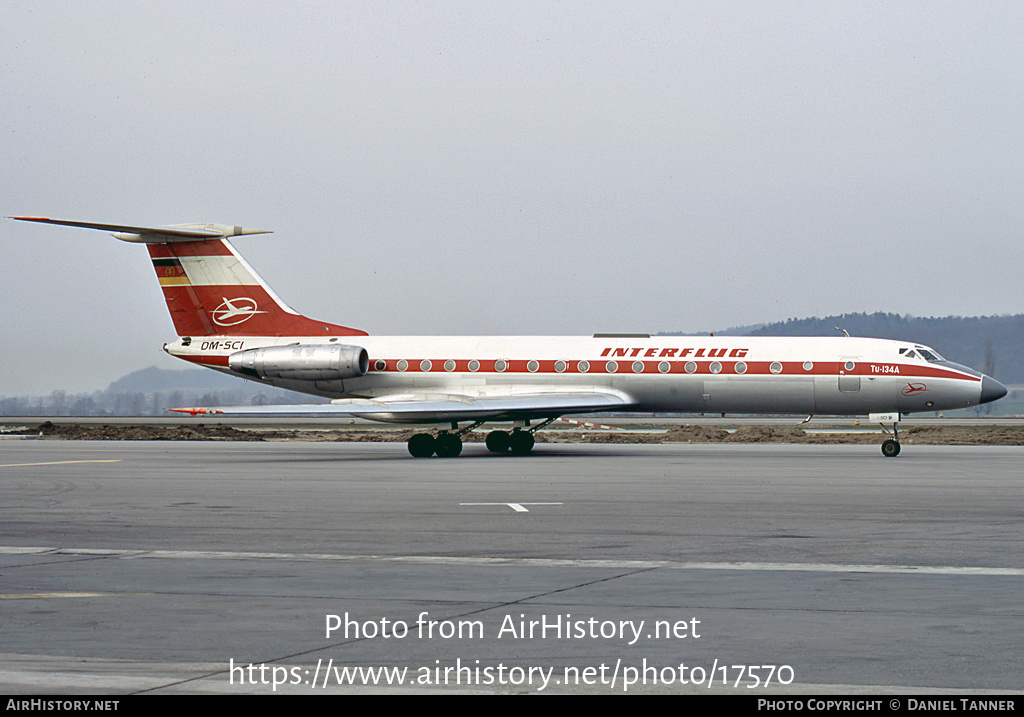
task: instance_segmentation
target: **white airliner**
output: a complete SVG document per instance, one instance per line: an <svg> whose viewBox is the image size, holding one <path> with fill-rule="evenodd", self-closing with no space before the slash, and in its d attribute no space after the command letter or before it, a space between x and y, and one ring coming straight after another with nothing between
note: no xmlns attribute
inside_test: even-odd
<svg viewBox="0 0 1024 717"><path fill-rule="evenodd" d="M491 430L485 446L494 453L527 454L534 446L534 432L562 416L606 411L719 413L864 415L894 430L881 449L887 457L900 453L897 426L901 414L968 407L1000 399L1008 391L998 381L970 368L943 359L934 349L911 342L847 337L678 337L595 333L592 337L370 336L360 330L310 319L289 308L259 277L226 238L268 232L211 224L141 227L26 217L12 219L110 231L120 240L146 244L179 338L163 347L169 354L190 362L266 384L333 399L330 404L313 405L171 409L194 414L309 415L341 414L388 422L445 425L446 431L414 434L407 445L412 456L459 456L464 434L488 422L513 423L513 431Z"/></svg>

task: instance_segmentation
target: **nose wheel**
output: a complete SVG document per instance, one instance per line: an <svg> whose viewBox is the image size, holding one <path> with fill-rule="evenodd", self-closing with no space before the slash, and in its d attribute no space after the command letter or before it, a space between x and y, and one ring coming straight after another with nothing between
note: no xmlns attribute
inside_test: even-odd
<svg viewBox="0 0 1024 717"><path fill-rule="evenodd" d="M891 438L884 440L881 446L881 451L885 457L895 457L899 455L901 448L899 440L898 431L899 413L890 413L888 414L869 414L869 420L876 421L882 426L883 432L888 433L887 426L891 424L892 428Z"/></svg>

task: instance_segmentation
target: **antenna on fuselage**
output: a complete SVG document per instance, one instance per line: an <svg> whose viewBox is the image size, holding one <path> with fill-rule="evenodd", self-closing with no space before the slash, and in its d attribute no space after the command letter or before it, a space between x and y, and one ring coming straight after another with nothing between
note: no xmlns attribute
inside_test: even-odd
<svg viewBox="0 0 1024 717"><path fill-rule="evenodd" d="M846 337L850 337L850 335L846 330L839 327L833 327L833 328L838 331L842 332Z"/></svg>

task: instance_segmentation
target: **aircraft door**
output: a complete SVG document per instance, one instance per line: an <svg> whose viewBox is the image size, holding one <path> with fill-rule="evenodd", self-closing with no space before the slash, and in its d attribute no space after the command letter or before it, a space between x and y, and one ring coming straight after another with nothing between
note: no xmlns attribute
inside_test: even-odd
<svg viewBox="0 0 1024 717"><path fill-rule="evenodd" d="M839 367L838 382L838 388L841 393L854 393L859 392L861 381L860 373L856 373L856 364L852 361L848 360Z"/></svg>

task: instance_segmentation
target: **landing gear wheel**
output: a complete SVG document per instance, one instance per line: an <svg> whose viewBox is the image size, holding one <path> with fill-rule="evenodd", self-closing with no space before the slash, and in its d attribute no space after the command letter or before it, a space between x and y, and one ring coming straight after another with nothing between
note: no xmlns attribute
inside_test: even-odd
<svg viewBox="0 0 1024 717"><path fill-rule="evenodd" d="M887 457L894 457L900 454L901 447L898 441L891 439L887 439L882 443L881 448L883 455Z"/></svg>
<svg viewBox="0 0 1024 717"><path fill-rule="evenodd" d="M420 433L412 436L408 442L408 449L411 455L415 457L429 457L433 455L436 449L436 441L432 435L424 433Z"/></svg>
<svg viewBox="0 0 1024 717"><path fill-rule="evenodd" d="M461 453L463 445L461 438L457 435L446 432L442 432L437 437L435 443L437 457L450 458L458 457Z"/></svg>
<svg viewBox="0 0 1024 717"><path fill-rule="evenodd" d="M505 431L496 430L488 433L485 440L486 447L490 452L500 454L508 452L510 445L510 435Z"/></svg>
<svg viewBox="0 0 1024 717"><path fill-rule="evenodd" d="M510 437L510 448L513 455L528 455L535 445L535 440L533 434L526 431L514 430Z"/></svg>

